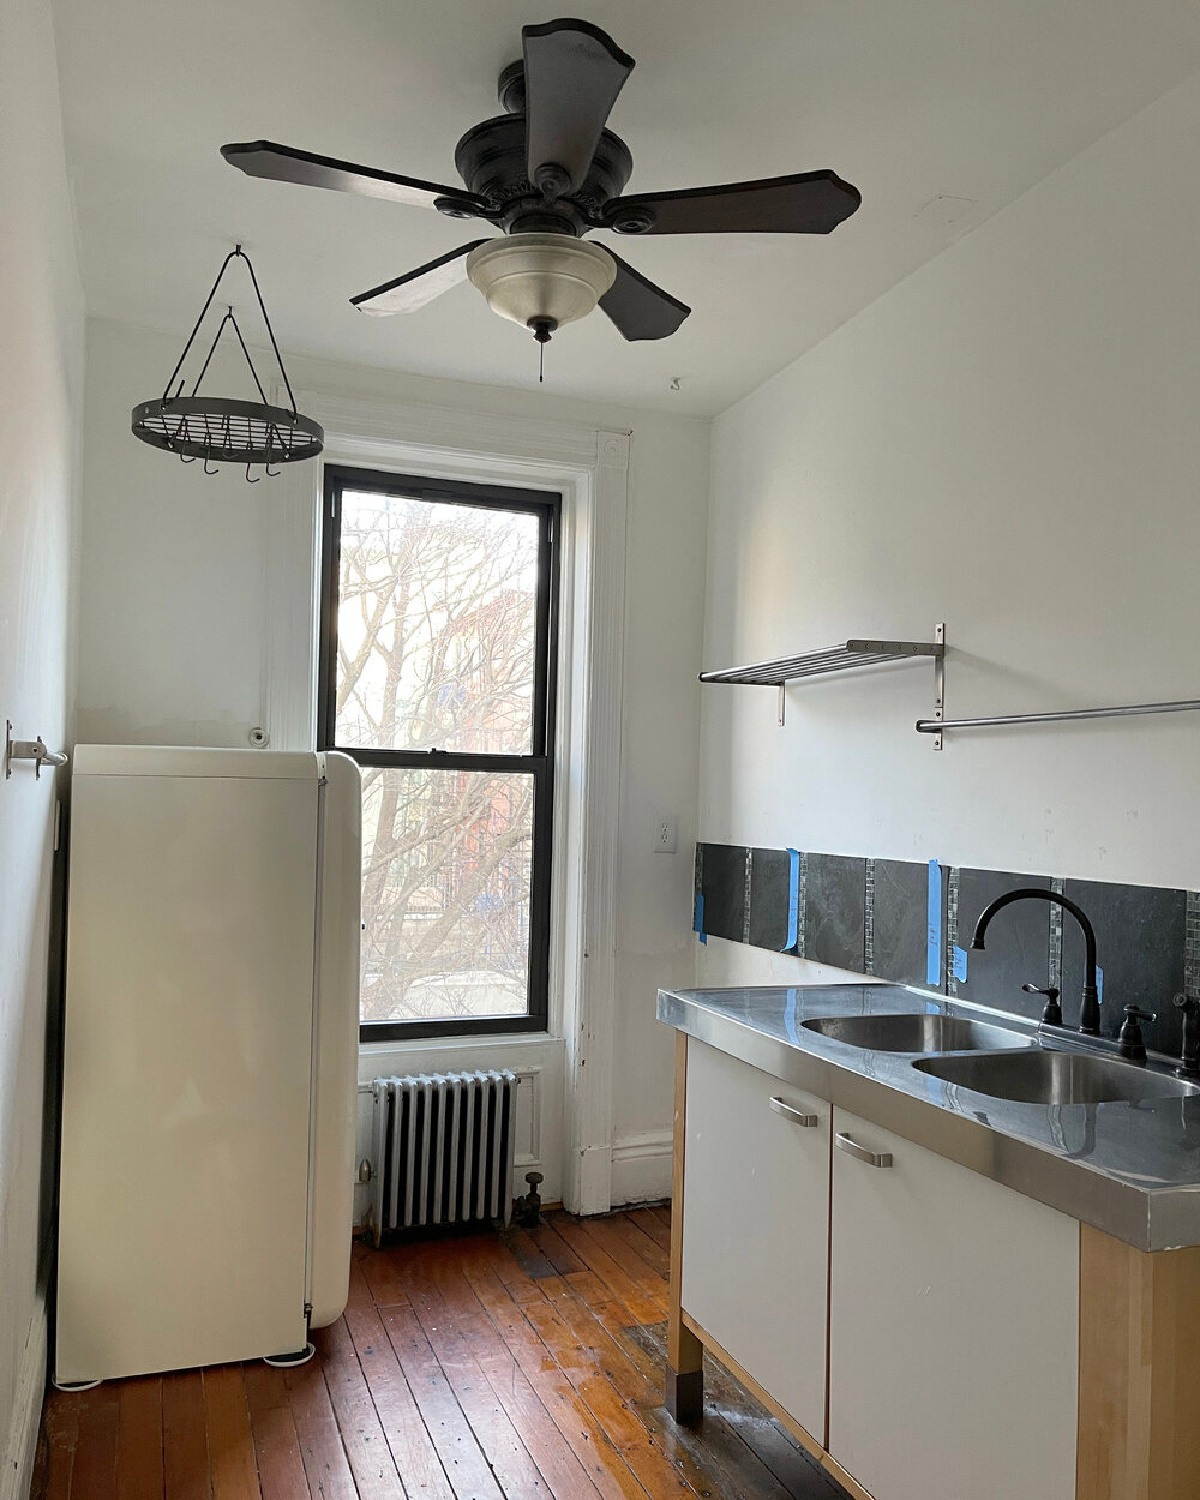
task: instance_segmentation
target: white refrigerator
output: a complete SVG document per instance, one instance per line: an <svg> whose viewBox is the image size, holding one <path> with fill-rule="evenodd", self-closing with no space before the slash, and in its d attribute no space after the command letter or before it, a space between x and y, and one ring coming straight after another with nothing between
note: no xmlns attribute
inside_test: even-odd
<svg viewBox="0 0 1200 1500"><path fill-rule="evenodd" d="M360 851L360 792L357 766L341 754L82 745L75 749L71 801L55 1355L55 1380L70 1383L291 1353L304 1348L308 1328L334 1321L346 1303L351 1242L357 1066Z"/></svg>

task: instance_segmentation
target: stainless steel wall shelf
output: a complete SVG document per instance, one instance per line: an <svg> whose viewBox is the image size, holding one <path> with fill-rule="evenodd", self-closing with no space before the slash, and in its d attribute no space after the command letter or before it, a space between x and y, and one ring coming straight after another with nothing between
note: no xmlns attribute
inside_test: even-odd
<svg viewBox="0 0 1200 1500"><path fill-rule="evenodd" d="M700 673L699 680L704 683L774 686L778 688L778 723L785 724L786 684L806 678L919 657L933 658L935 666L935 717L940 720L943 708L944 687L943 664L945 648L945 627L938 623L933 642L852 639L838 645L743 666Z"/></svg>

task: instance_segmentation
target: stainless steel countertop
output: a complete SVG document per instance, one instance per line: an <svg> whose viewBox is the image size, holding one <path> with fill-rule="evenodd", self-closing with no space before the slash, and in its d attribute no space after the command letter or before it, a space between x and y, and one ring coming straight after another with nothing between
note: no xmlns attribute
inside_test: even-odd
<svg viewBox="0 0 1200 1500"><path fill-rule="evenodd" d="M998 1024L1044 1045L1071 1047L1071 1032L1041 1032L1038 1024L908 986L869 983L786 987L780 986L658 992L658 1020L1008 1187L1145 1251L1200 1245L1200 1096L1125 1103L1051 1105L1008 1102L916 1070L914 1054L867 1050L803 1029L802 1022L817 1017L905 1012L966 1016ZM1168 1068L1170 1060L1151 1057L1150 1068Z"/></svg>

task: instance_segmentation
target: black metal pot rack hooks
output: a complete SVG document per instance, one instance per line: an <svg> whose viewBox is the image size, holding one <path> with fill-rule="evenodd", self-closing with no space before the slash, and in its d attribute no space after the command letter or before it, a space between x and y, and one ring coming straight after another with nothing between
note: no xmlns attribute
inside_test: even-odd
<svg viewBox="0 0 1200 1500"><path fill-rule="evenodd" d="M294 395L251 261L239 244L226 257L160 399L141 403L133 409L131 426L135 438L176 455L186 464L202 460L205 474L215 474L217 463L245 464L245 479L252 484L262 480L251 475L251 465L262 464L264 476L275 477L281 464L312 459L323 450L323 428L298 412ZM229 266L236 259L245 263L291 408L270 404L231 304L227 306L190 393L185 395L186 380L180 374ZM257 402L198 394L226 325L231 325L261 400Z"/></svg>

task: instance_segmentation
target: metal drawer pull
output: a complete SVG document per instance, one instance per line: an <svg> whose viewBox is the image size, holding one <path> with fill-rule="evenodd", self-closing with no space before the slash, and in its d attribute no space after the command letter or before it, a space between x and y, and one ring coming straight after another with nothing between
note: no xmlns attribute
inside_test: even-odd
<svg viewBox="0 0 1200 1500"><path fill-rule="evenodd" d="M807 1113L789 1104L779 1096L773 1096L769 1101L769 1108L776 1113L800 1127L811 1128L818 1126L819 1120L816 1114Z"/></svg>
<svg viewBox="0 0 1200 1500"><path fill-rule="evenodd" d="M891 1152L873 1152L860 1145L849 1135L839 1132L835 1137L835 1145L837 1149L875 1168L891 1168L893 1164L893 1156Z"/></svg>

